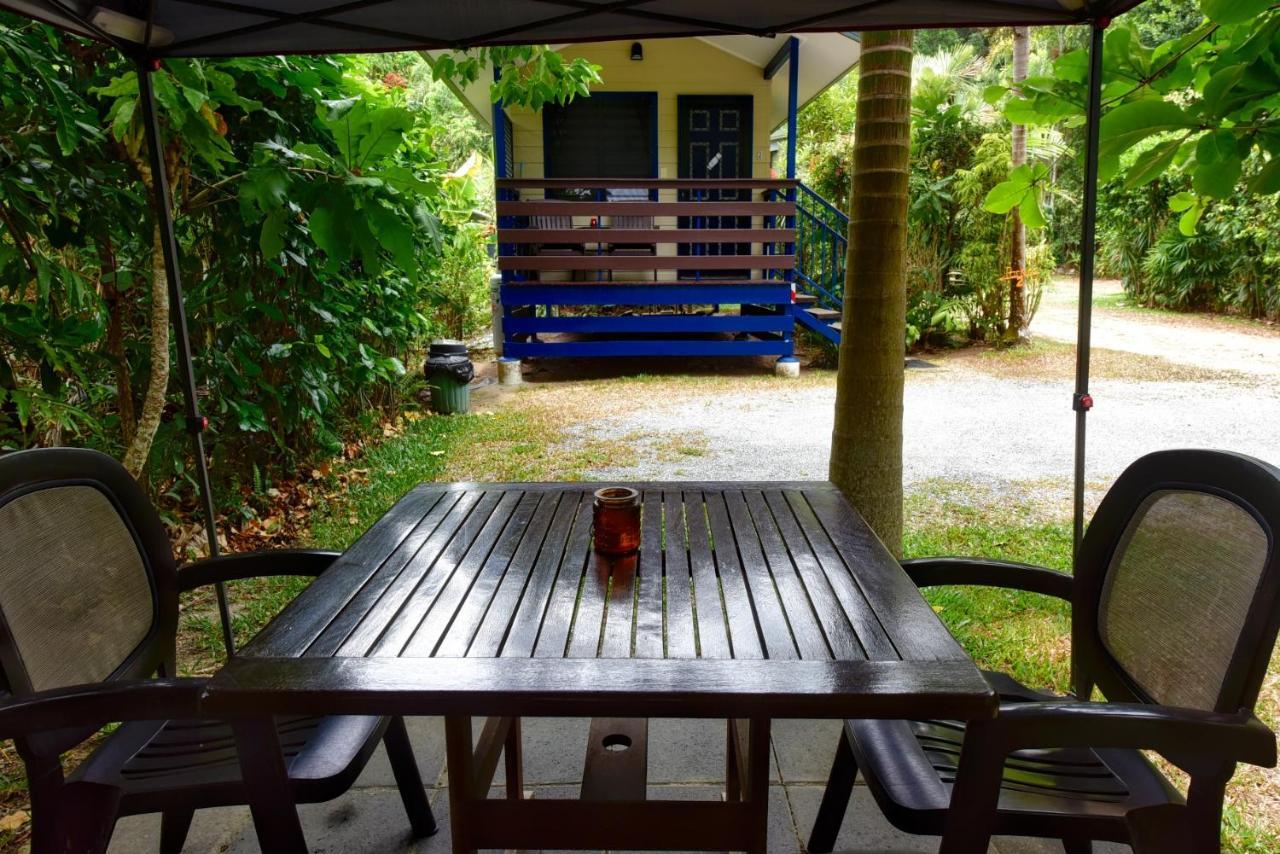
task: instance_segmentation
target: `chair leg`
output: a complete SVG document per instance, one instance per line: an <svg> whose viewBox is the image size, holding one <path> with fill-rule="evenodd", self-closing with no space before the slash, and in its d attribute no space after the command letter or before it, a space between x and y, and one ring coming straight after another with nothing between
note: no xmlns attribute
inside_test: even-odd
<svg viewBox="0 0 1280 854"><path fill-rule="evenodd" d="M857 767L847 733L842 730L831 771L807 847L809 854L827 854L833 850L851 797L857 774Z"/></svg>
<svg viewBox="0 0 1280 854"><path fill-rule="evenodd" d="M383 740L397 786L415 838L421 838L433 835L438 830L423 784L403 718L396 716L391 718L383 736Z"/></svg>
<svg viewBox="0 0 1280 854"><path fill-rule="evenodd" d="M194 809L165 811L162 815L160 838L160 854L180 854L186 839L194 814Z"/></svg>
<svg viewBox="0 0 1280 854"><path fill-rule="evenodd" d="M118 788L103 784L76 782L63 786L52 822L42 823L41 812L34 809L32 849L33 854L73 852L80 854L105 854L112 837L122 793ZM46 810L43 817L50 818L50 812Z"/></svg>
<svg viewBox="0 0 1280 854"><path fill-rule="evenodd" d="M58 835L58 812L61 808L64 782L61 766L56 759L42 763L30 762L27 766L28 788L32 811L31 847L33 854L44 854L62 849Z"/></svg>
<svg viewBox="0 0 1280 854"><path fill-rule="evenodd" d="M1090 840L1078 839L1063 839L1062 842L1065 854L1092 854L1092 844Z"/></svg>

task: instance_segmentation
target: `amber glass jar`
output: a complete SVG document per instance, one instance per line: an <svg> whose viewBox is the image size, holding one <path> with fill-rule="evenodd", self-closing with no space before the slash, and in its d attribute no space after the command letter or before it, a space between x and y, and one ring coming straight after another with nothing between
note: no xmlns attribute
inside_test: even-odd
<svg viewBox="0 0 1280 854"><path fill-rule="evenodd" d="M628 487L606 487L595 492L593 510L594 534L594 547L597 552L608 555L628 555L638 551L640 543L641 504L639 491Z"/></svg>

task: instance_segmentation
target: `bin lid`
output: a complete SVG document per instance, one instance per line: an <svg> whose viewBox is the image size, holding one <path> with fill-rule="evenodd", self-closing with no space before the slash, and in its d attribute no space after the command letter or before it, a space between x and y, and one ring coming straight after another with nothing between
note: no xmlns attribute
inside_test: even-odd
<svg viewBox="0 0 1280 854"><path fill-rule="evenodd" d="M467 356L468 352L465 344L459 341L451 339L444 339L432 342L429 346L428 357L457 356Z"/></svg>

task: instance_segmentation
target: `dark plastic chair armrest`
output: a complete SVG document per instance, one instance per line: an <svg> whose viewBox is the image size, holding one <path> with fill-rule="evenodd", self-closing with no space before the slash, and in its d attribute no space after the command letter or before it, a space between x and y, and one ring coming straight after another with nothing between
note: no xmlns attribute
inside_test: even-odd
<svg viewBox="0 0 1280 854"><path fill-rule="evenodd" d="M99 726L109 723L144 720L164 720L201 717L200 708L207 682L205 678L175 678L165 679L125 680L74 686L9 698L0 703L0 738L10 738L67 728Z"/></svg>
<svg viewBox="0 0 1280 854"><path fill-rule="evenodd" d="M278 576L319 576L340 556L340 552L299 549L276 549L228 555L196 561L181 568L178 572L179 591L185 592L214 583L251 578Z"/></svg>
<svg viewBox="0 0 1280 854"><path fill-rule="evenodd" d="M1072 597L1073 577L1065 573L1028 564L963 557L928 557L901 561L901 565L917 587L956 585L961 586L971 585L1021 590L1051 596L1069 601Z"/></svg>
<svg viewBox="0 0 1280 854"><path fill-rule="evenodd" d="M1230 761L1243 762L1263 767L1275 767L1277 760L1276 736L1249 711L1228 714L1149 704L1057 701L1041 703L1015 703L1002 705L996 719L982 726L991 728L1005 752L1030 748L1075 747L1102 748L1126 748L1156 751L1169 758L1200 757L1213 762Z"/></svg>

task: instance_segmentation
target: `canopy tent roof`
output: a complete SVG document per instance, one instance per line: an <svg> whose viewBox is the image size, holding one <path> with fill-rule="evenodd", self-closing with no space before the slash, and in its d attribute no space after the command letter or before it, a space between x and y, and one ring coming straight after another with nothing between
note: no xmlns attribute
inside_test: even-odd
<svg viewBox="0 0 1280 854"><path fill-rule="evenodd" d="M849 31L896 28L1070 24L1111 17L1137 5L1142 0L787 0L460 0L181 0L0 0L0 6L76 33L122 45L150 43L149 56L238 56L260 54L393 51L512 44L581 42L620 39L744 34L770 37L781 33Z"/></svg>

